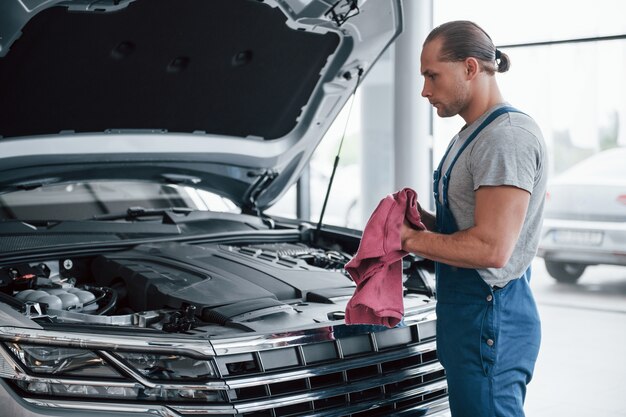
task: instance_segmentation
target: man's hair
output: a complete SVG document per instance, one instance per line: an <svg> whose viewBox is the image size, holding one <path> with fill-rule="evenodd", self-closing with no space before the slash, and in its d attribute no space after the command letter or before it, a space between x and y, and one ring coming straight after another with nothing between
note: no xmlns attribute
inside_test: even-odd
<svg viewBox="0 0 626 417"><path fill-rule="evenodd" d="M507 54L500 51L495 47L491 38L480 26L470 21L452 21L443 24L433 29L425 40L424 44L428 43L436 39L442 39L442 44L439 59L445 61L455 62L462 61L470 57L476 58L480 63L481 69L490 74L506 72L510 67L510 60Z"/></svg>

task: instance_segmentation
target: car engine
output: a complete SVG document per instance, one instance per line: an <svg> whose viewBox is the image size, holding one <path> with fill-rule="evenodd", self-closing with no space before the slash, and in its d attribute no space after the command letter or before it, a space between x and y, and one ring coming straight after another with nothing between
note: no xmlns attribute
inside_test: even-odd
<svg viewBox="0 0 626 417"><path fill-rule="evenodd" d="M302 243L282 243L214 244L200 245L169 243L138 246L130 250L85 257L70 257L0 268L0 288L4 298L30 318L42 318L63 323L149 327L168 332L183 332L203 326L226 326L246 322L250 330L258 330L261 317L285 315L285 320L300 316L299 323L343 318L342 311L355 286L343 268L350 256L340 251L319 249ZM319 306L325 306L322 313Z"/></svg>

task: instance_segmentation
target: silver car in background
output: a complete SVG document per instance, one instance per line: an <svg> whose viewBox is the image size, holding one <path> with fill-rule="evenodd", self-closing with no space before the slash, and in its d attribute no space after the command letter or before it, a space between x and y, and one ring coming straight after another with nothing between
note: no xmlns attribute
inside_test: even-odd
<svg viewBox="0 0 626 417"><path fill-rule="evenodd" d="M581 277L587 266L601 264L626 265L626 148L622 147L603 151L575 165L554 179L549 185L546 200L545 219L538 255L544 259L548 273L558 281L565 283L574 283Z"/></svg>

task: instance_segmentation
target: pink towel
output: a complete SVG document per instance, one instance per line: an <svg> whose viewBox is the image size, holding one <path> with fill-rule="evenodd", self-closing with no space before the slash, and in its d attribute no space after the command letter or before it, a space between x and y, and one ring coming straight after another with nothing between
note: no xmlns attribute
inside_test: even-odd
<svg viewBox="0 0 626 417"><path fill-rule="evenodd" d="M396 326L401 320L404 314L402 275L402 258L408 254L401 249L400 228L405 218L416 228L425 229L417 208L417 193L409 188L405 188L384 198L372 214L366 226L356 255L345 265L345 269L356 283L357 287L345 310L345 323L350 324L381 324L391 328Z"/></svg>

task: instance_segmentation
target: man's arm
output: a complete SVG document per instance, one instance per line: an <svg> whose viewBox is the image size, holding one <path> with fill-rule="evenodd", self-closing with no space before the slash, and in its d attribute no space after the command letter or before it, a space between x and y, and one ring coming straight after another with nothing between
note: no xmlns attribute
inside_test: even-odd
<svg viewBox="0 0 626 417"><path fill-rule="evenodd" d="M514 249L524 222L530 198L530 193L522 189L511 186L482 186L475 193L475 203L474 226L462 231L447 235L428 231L417 231L404 224L401 232L402 246L403 250L414 253L422 257L454 266L466 268L501 268L506 265Z"/></svg>

